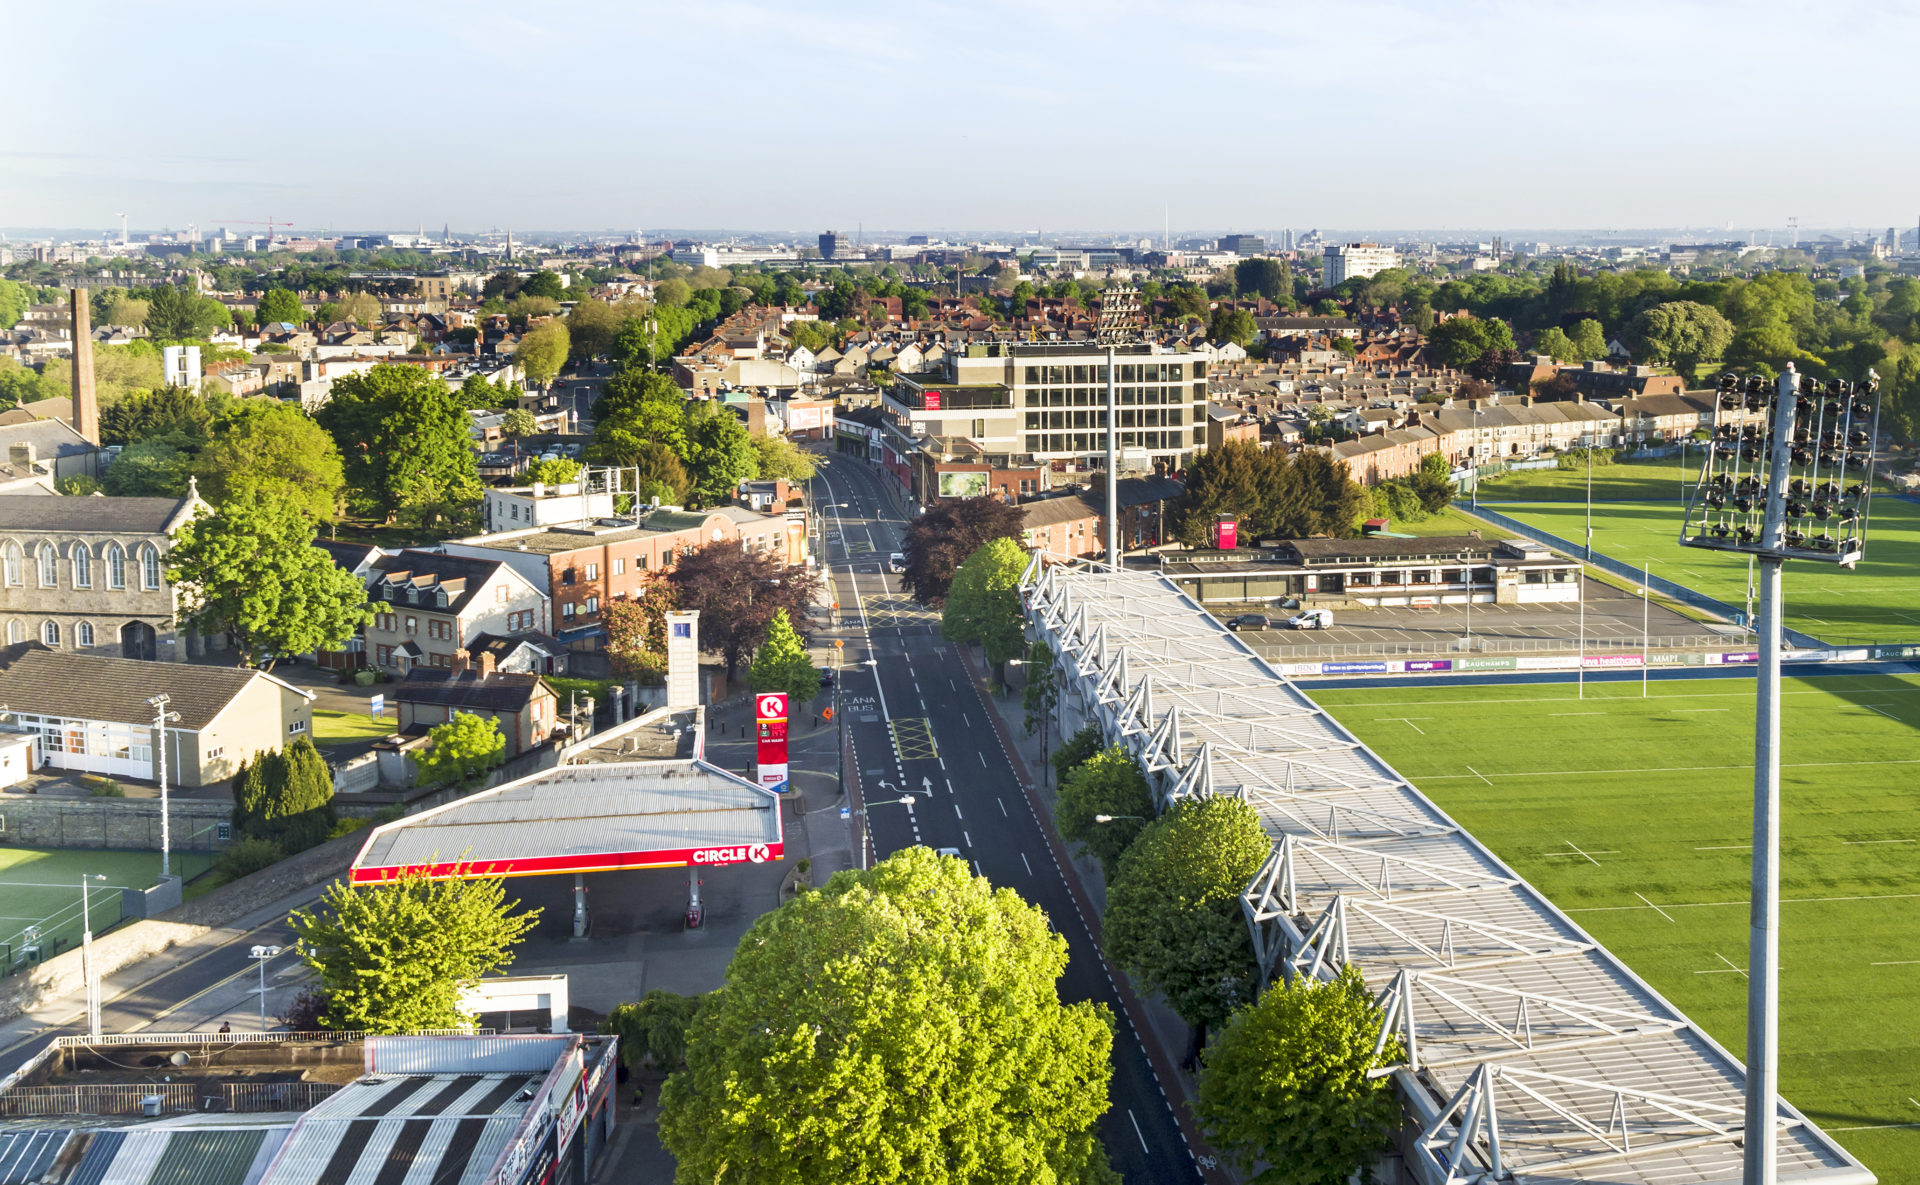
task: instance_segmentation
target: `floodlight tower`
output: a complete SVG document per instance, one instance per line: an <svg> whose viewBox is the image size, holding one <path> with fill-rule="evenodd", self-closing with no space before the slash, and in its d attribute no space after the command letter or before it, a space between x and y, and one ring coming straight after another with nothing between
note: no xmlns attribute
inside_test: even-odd
<svg viewBox="0 0 1920 1185"><path fill-rule="evenodd" d="M1756 563L1759 584L1757 693L1746 1056L1746 1092L1743 1185L1775 1185L1777 1174L1780 690L1783 619L1782 569L1789 558L1853 567L1862 556L1868 520L1879 407L1877 374L1858 384L1800 377L1791 363L1770 390L1764 378L1721 375L1712 438L1678 541L1686 546L1745 553Z"/></svg>

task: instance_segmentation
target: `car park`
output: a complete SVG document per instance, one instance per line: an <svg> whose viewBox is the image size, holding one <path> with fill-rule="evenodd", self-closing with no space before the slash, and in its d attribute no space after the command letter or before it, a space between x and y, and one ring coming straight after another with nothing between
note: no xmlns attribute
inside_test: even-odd
<svg viewBox="0 0 1920 1185"><path fill-rule="evenodd" d="M1241 614L1228 619L1225 624L1230 631L1238 632L1244 630L1263 630L1271 628L1271 624L1266 616L1258 614Z"/></svg>
<svg viewBox="0 0 1920 1185"><path fill-rule="evenodd" d="M1331 628L1333 621L1333 615L1330 609L1308 609L1287 619L1287 624L1290 628L1302 630Z"/></svg>

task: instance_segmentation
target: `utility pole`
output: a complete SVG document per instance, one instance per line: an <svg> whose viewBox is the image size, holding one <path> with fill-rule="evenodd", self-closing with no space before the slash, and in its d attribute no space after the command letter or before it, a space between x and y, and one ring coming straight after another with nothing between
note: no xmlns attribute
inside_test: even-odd
<svg viewBox="0 0 1920 1185"><path fill-rule="evenodd" d="M171 876L170 861L170 834L166 750L166 723L180 720L180 714L166 710L171 698L165 693L161 693L145 701L155 709L153 741L156 751L158 781L161 803L161 834L162 876L163 880Z"/></svg>

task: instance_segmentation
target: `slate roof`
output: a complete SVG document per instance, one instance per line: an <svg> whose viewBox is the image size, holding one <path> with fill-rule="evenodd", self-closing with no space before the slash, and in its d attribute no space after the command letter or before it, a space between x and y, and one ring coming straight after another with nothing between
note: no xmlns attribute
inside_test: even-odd
<svg viewBox="0 0 1920 1185"><path fill-rule="evenodd" d="M460 615L504 565L504 561L479 559L442 553L408 549L375 560L367 575L369 601L385 601L396 611L415 608ZM409 586L426 595L417 600L407 601L404 590ZM442 608L432 594L438 589L445 590L448 603Z"/></svg>
<svg viewBox="0 0 1920 1185"><path fill-rule="evenodd" d="M22 642L0 650L0 701L14 711L114 722L151 725L154 713L147 700L160 692L170 696L169 710L181 715L176 727L193 732L205 727L256 679L266 679L311 700L313 694L291 686L263 671L234 667L124 659L52 650L37 642Z"/></svg>
<svg viewBox="0 0 1920 1185"><path fill-rule="evenodd" d="M449 670L415 669L402 681L394 697L397 702L430 704L458 709L478 708L491 711L514 712L524 711L540 690L546 686L540 676L526 673L495 673L483 679L471 671L456 674Z"/></svg>
<svg viewBox="0 0 1920 1185"><path fill-rule="evenodd" d="M31 495L0 495L0 531L59 533L91 533L117 535L163 535L190 516L195 507L203 504L196 497L170 498L90 496L82 497L50 497Z"/></svg>
<svg viewBox="0 0 1920 1185"><path fill-rule="evenodd" d="M0 426L0 455L4 455L6 448L16 444L34 444L36 451L36 459L44 460L96 452L95 447L68 425L60 420L35 420L29 423L17 423Z"/></svg>
<svg viewBox="0 0 1920 1185"><path fill-rule="evenodd" d="M1040 528L1062 523L1079 521L1098 516L1100 512L1084 497L1077 495L1068 495L1045 498L1022 504L1023 525L1029 529Z"/></svg>

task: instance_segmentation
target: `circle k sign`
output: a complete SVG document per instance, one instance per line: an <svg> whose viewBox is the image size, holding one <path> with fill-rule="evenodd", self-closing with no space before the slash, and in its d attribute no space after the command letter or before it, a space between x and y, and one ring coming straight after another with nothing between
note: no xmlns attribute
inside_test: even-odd
<svg viewBox="0 0 1920 1185"><path fill-rule="evenodd" d="M778 720L785 719L787 715L787 697L785 693L770 693L757 696L757 710L758 718L764 720Z"/></svg>

